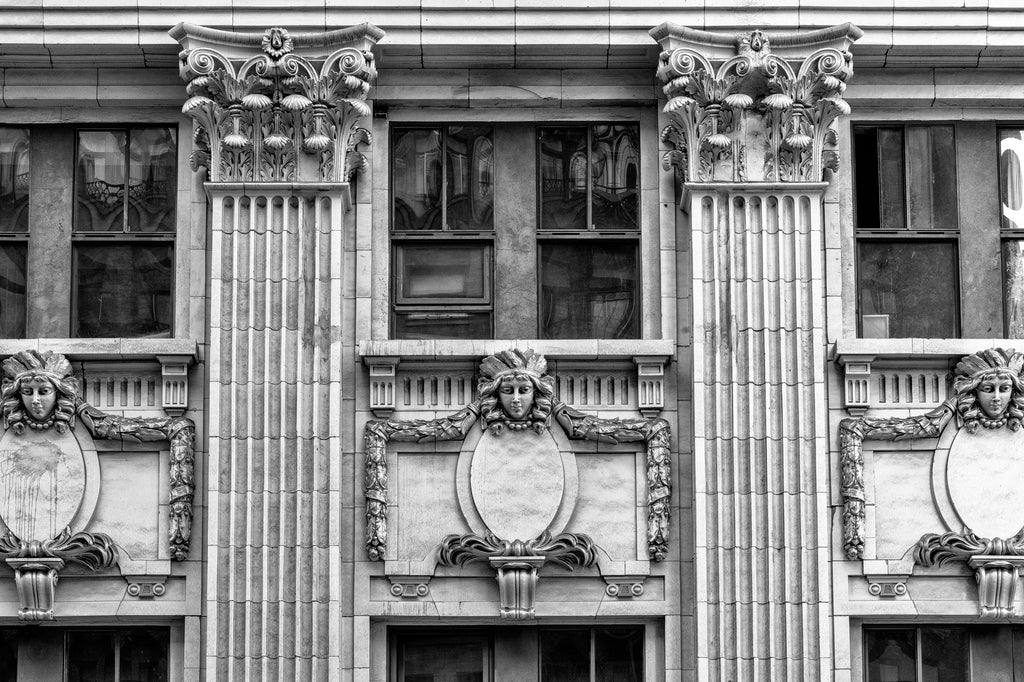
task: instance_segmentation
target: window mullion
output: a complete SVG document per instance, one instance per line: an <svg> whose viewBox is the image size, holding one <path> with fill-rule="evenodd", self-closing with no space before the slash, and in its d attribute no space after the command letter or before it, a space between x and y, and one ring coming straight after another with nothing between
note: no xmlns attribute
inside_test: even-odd
<svg viewBox="0 0 1024 682"><path fill-rule="evenodd" d="M596 644L595 640L596 636L596 628L590 628L590 682L596 682ZM589 167L588 169L588 175L589 173Z"/></svg>
<svg viewBox="0 0 1024 682"><path fill-rule="evenodd" d="M441 205L441 223L442 231L449 231L450 227L448 223L447 190L449 180L447 170L447 160L446 156L448 128L443 126L440 130L441 143L439 153L439 161L441 166L442 174L441 196L439 198Z"/></svg>
<svg viewBox="0 0 1024 682"><path fill-rule="evenodd" d="M127 128L124 129L125 141L124 157L123 198L122 232L126 234L129 232L129 209L130 205L129 201L130 189L131 130Z"/></svg>

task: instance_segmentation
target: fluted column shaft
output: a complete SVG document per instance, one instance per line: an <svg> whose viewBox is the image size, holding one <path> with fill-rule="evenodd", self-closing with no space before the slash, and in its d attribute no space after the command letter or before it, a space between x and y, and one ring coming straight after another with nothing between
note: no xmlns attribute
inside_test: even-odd
<svg viewBox="0 0 1024 682"><path fill-rule="evenodd" d="M210 303L209 390L210 437L207 501L209 506L206 665L210 680L339 680L340 435L336 418L341 406L341 285L342 221L347 186L207 184L212 210Z"/></svg>
<svg viewBox="0 0 1024 682"><path fill-rule="evenodd" d="M689 184L693 259L695 495L698 680L736 681L826 680L831 678L827 466L821 205L825 183L739 184Z"/></svg>

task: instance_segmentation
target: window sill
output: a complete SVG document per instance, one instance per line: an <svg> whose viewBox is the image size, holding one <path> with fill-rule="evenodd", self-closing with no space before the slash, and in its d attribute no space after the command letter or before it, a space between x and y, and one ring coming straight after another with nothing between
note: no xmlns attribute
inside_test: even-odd
<svg viewBox="0 0 1024 682"><path fill-rule="evenodd" d="M0 356L8 356L26 350L51 351L65 355L70 361L99 361L122 360L131 361L156 360L162 357L173 357L190 364L195 364L199 359L198 340L190 338L32 338L30 339L0 339Z"/></svg>
<svg viewBox="0 0 1024 682"><path fill-rule="evenodd" d="M508 348L531 349L553 360L629 360L641 356L662 356L670 358L675 356L675 341L671 339L642 339L616 340L606 339L563 340L514 339L502 340L478 340L446 339L442 340L363 340L358 343L358 353L366 361L382 357L395 357L428 361L449 360L477 360Z"/></svg>
<svg viewBox="0 0 1024 682"><path fill-rule="evenodd" d="M893 338L848 338L836 340L833 358L840 364L844 364L852 355L861 358L868 357L880 360L893 360L909 358L921 360L931 359L936 360L962 357L991 347L1010 347L1024 343L1024 340L995 338L987 339Z"/></svg>

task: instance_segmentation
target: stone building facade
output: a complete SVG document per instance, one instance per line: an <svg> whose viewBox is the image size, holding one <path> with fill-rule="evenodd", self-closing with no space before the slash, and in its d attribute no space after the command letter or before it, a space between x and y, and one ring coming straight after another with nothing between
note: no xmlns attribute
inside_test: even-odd
<svg viewBox="0 0 1024 682"><path fill-rule="evenodd" d="M544 2L249 3L49 2L0 6L0 680L327 680L399 682L1024 680L1023 501L1024 356L1011 349L1024 330L1024 75L1024 12L1013 2L728 3Z"/></svg>

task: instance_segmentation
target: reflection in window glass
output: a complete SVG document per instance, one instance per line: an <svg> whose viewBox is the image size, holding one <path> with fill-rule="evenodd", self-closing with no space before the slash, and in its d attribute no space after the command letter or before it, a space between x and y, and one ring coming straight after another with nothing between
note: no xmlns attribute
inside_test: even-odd
<svg viewBox="0 0 1024 682"><path fill-rule="evenodd" d="M550 629L540 632L541 682L641 682L643 678L643 629L638 627Z"/></svg>
<svg viewBox="0 0 1024 682"><path fill-rule="evenodd" d="M28 224L28 199L30 171L29 162L29 130L13 128L0 128L0 232L12 232L27 233L29 229Z"/></svg>
<svg viewBox="0 0 1024 682"><path fill-rule="evenodd" d="M399 673L398 682L484 682L487 657L486 642L478 638L409 637L402 644L400 650Z"/></svg>
<svg viewBox="0 0 1024 682"><path fill-rule="evenodd" d="M917 682L916 655L916 631L912 629L900 629L896 630L865 630L865 656L868 682Z"/></svg>
<svg viewBox="0 0 1024 682"><path fill-rule="evenodd" d="M169 632L165 629L146 629L138 628L118 631L68 631L67 636L67 682L168 682Z"/></svg>
<svg viewBox="0 0 1024 682"><path fill-rule="evenodd" d="M434 129L416 129L396 131L392 148L393 229L397 231L414 230L438 230L442 229L441 198L443 175L441 163L441 131Z"/></svg>
<svg viewBox="0 0 1024 682"><path fill-rule="evenodd" d="M539 131L541 176L541 230L567 229L572 230L585 230L589 228L587 221L587 127L574 127L570 128L543 128Z"/></svg>
<svg viewBox="0 0 1024 682"><path fill-rule="evenodd" d="M643 678L643 630L636 628L595 629L594 636L595 668L595 682L641 682Z"/></svg>
<svg viewBox="0 0 1024 682"><path fill-rule="evenodd" d="M449 229L458 230L493 230L493 189L494 159L490 127L457 126L449 128L446 137L446 161L447 167L446 216Z"/></svg>
<svg viewBox="0 0 1024 682"><path fill-rule="evenodd" d="M416 300L427 300L438 302L442 300L487 302L489 298L488 273L489 251L485 245L471 244L399 245L398 252L400 289L398 299L399 303Z"/></svg>
<svg viewBox="0 0 1024 682"><path fill-rule="evenodd" d="M75 335L82 337L134 337L143 336L170 337L172 316L172 276L173 268L172 247L164 244L140 244L131 245L77 245L75 249Z"/></svg>
<svg viewBox="0 0 1024 682"><path fill-rule="evenodd" d="M1003 285L1005 306L1006 332L1007 338L1024 338L1024 239L1010 239L1003 241Z"/></svg>
<svg viewBox="0 0 1024 682"><path fill-rule="evenodd" d="M0 243L0 338L23 338L26 333L26 268L27 248L24 243Z"/></svg>
<svg viewBox="0 0 1024 682"><path fill-rule="evenodd" d="M999 158L1001 209L1001 227L1005 230L1024 230L1024 129L999 129Z"/></svg>
<svg viewBox="0 0 1024 682"><path fill-rule="evenodd" d="M946 628L930 627L921 629L921 654L923 679L929 682L969 682L969 644L967 632L964 628Z"/></svg>
<svg viewBox="0 0 1024 682"><path fill-rule="evenodd" d="M176 148L175 131L169 127L125 130L88 130L79 132L76 180L75 230L89 232L169 232L175 229L176 171Z"/></svg>
<svg viewBox="0 0 1024 682"><path fill-rule="evenodd" d="M540 333L542 338L572 339L595 338L638 338L639 324L637 249L634 241L608 242L574 241L570 242L544 242L540 243L541 265Z"/></svg>
<svg viewBox="0 0 1024 682"><path fill-rule="evenodd" d="M599 125L592 128L591 161L592 183L592 218L595 229L636 229L638 225L638 174L639 170L638 139L638 128L634 126L612 125Z"/></svg>
<svg viewBox="0 0 1024 682"><path fill-rule="evenodd" d="M956 166L953 126L908 126L906 132L907 136L908 200L909 229L914 230L956 230L958 223L957 215Z"/></svg>
<svg viewBox="0 0 1024 682"><path fill-rule="evenodd" d="M863 241L859 241L859 306L862 338L895 338L918 337L953 338L959 336L957 300L957 255L955 242L913 240Z"/></svg>

